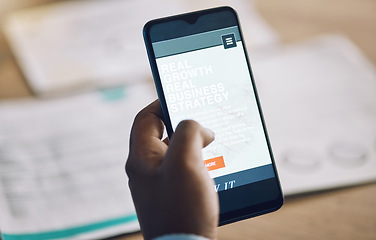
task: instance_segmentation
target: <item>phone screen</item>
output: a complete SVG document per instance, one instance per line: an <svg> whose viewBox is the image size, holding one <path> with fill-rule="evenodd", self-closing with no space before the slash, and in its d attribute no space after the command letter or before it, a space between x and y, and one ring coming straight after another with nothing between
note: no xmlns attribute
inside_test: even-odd
<svg viewBox="0 0 376 240"><path fill-rule="evenodd" d="M272 155L265 130L254 84L239 26L235 16L229 16L233 13L225 12L218 16L218 13L208 14L198 17L195 23L175 21L162 23L150 28L150 37L160 84L159 97L166 106L166 113L169 117L168 127L174 131L181 120L192 119L215 132L215 140L201 151L204 163L215 182L215 191L219 192L230 191L236 188L259 182L276 179L275 169L272 162ZM207 22L215 21L215 17L225 20L225 24L202 27ZM244 206L238 203L238 206L225 208L221 206L222 210L230 211ZM163 28L171 29L176 28L176 32L163 34ZM186 27L175 28L175 26L185 24Z"/></svg>

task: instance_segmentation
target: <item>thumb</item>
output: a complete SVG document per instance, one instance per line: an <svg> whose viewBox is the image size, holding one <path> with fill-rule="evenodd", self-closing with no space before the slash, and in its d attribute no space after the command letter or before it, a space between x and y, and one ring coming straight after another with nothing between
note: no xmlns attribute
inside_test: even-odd
<svg viewBox="0 0 376 240"><path fill-rule="evenodd" d="M196 163L198 160L202 166L202 161L201 150L208 145L214 140L214 132L209 129L202 127L200 124L193 120L185 120L180 122L175 131L170 141L168 150L166 156L165 163L170 165L169 161L180 162L187 162L183 160L188 160L188 162ZM179 159L184 161L175 161Z"/></svg>
<svg viewBox="0 0 376 240"><path fill-rule="evenodd" d="M163 187L163 200L167 207L162 211L169 217L167 221L169 226L170 232L177 232L190 233L203 236L212 239L216 237L216 226L218 225L219 207L218 197L214 189L214 181L210 176L208 171L202 162L201 149L214 140L214 133L210 130L204 128L191 119L180 123L172 137L166 154L161 167L161 175L160 182Z"/></svg>

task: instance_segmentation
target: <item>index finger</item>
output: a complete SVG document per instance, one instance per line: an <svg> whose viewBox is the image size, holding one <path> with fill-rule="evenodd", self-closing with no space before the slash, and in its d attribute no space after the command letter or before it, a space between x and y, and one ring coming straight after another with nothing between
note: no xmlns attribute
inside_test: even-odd
<svg viewBox="0 0 376 240"><path fill-rule="evenodd" d="M163 136L164 126L162 119L162 113L160 105L157 99L138 113L134 121L131 132L130 141L130 149L129 156L127 162L127 168L136 165L135 168L139 168L139 164L143 164L143 167L152 168L159 164L165 153L167 149L167 145L161 140L162 136Z"/></svg>
<svg viewBox="0 0 376 240"><path fill-rule="evenodd" d="M136 116L132 127L131 136L131 141L133 137L136 140L145 138L154 137L161 139L163 134L163 127L164 127L162 119L162 113L159 101L160 100L156 100L150 104L140 111Z"/></svg>

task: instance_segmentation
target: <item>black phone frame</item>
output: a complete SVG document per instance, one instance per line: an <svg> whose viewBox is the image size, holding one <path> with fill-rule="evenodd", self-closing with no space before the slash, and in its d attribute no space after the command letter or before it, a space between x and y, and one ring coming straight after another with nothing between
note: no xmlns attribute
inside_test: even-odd
<svg viewBox="0 0 376 240"><path fill-rule="evenodd" d="M282 207L284 199L276 168L269 138L266 128L262 111L255 83L245 44L243 44L243 48L245 55L254 92L265 136L275 175L275 178L249 184L224 191L218 192L221 211L220 215L219 226L256 216L275 211ZM153 20L146 23L143 29L143 34L149 60L158 96L161 106L165 124L168 135L171 138L173 131L169 113L158 70L155 56L152 45L152 40L150 34L150 30L153 26L174 21L182 21L187 23L193 25L197 22L198 18L204 15L226 11L231 13L234 17L234 21L239 29L240 37L244 43L244 39L236 11L230 7L225 6L177 15ZM245 193L262 194L266 186L275 190L276 197L272 200L239 208L228 212L222 212L224 204L223 199L234 199L234 196L241 197L246 197ZM216 22L211 25L194 30L194 33L186 33L180 36L184 36L227 27L226 22L225 24ZM163 40L171 39L179 37L179 35L172 32L170 36L164 36Z"/></svg>

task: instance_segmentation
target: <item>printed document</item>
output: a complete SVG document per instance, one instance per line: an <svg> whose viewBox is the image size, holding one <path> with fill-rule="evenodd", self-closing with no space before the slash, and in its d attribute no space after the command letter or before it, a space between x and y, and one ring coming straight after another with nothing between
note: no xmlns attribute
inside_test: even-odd
<svg viewBox="0 0 376 240"><path fill-rule="evenodd" d="M150 76L150 70L142 36L142 30L145 23L151 19L169 16L206 8L228 5L233 6L239 13L240 18L244 26L244 34L250 47L259 47L274 43L278 40L277 36L253 8L252 2L244 0L212 0L208 1L190 0L175 1L171 0L148 1L144 0L88 0L86 1L65 1L29 9L22 9L11 14L5 19L3 28L6 36L30 86L37 95L45 95L90 89L106 86L115 86L129 82L136 82Z"/></svg>
<svg viewBox="0 0 376 240"><path fill-rule="evenodd" d="M288 195L365 183L376 180L376 74L375 67L364 57L356 46L345 37L338 35L330 35L320 37L295 45L283 47L266 52L252 52L252 67L263 109L264 115L284 193Z"/></svg>
<svg viewBox="0 0 376 240"><path fill-rule="evenodd" d="M92 239L96 239L140 230L128 187L128 183L124 168L128 153L130 130L135 114L156 98L154 87L144 84L122 88L111 89L53 100L23 100L0 103L0 227L4 239Z"/></svg>

